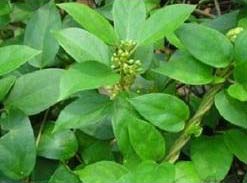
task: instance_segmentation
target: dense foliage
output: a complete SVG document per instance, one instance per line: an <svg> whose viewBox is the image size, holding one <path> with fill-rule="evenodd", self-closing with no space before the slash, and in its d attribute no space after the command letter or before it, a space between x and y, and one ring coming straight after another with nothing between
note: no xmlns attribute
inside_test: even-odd
<svg viewBox="0 0 247 183"><path fill-rule="evenodd" d="M68 1L42 0L0 0L0 98L1 102L0 141L0 182L91 183L197 183L239 182L247 181L244 175L247 169L247 19L246 0L232 2L212 0L191 1L129 0Z"/></svg>

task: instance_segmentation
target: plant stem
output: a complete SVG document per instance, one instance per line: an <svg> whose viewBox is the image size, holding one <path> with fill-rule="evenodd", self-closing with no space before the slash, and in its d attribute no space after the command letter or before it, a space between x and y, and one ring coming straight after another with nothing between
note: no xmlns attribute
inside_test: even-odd
<svg viewBox="0 0 247 183"><path fill-rule="evenodd" d="M194 128L199 126L204 115L209 111L212 106L214 102L214 98L217 93L223 88L224 84L225 83L221 83L221 84L214 85L211 89L210 88L206 94L205 94L199 107L195 114L193 116L187 123L184 130L183 130L181 134L170 149L169 153L168 154L163 161L167 161L173 163L177 160L180 154L180 152L182 149L190 139L193 134L193 130ZM232 72L228 68L221 73L222 77L227 78L231 73Z"/></svg>
<svg viewBox="0 0 247 183"><path fill-rule="evenodd" d="M220 16L221 14L220 6L218 0L214 0L215 7L217 12L217 15Z"/></svg>
<svg viewBox="0 0 247 183"><path fill-rule="evenodd" d="M38 147L40 140L43 129L46 121L49 113L49 109L47 109L45 113L42 121L40 127L36 140L36 147Z"/></svg>
<svg viewBox="0 0 247 183"><path fill-rule="evenodd" d="M197 9L196 8L195 13L208 17L213 19L214 17L215 19L215 16L211 14L206 12L199 9Z"/></svg>

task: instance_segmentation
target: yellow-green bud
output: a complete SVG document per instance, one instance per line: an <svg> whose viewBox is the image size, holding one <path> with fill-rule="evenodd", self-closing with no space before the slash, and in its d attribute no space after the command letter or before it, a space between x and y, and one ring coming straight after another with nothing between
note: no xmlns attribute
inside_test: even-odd
<svg viewBox="0 0 247 183"><path fill-rule="evenodd" d="M244 29L241 27L237 27L235 28L234 28L228 31L226 35L230 41L231 40L233 43L235 41L237 37Z"/></svg>
<svg viewBox="0 0 247 183"><path fill-rule="evenodd" d="M129 64L133 64L135 62L133 61L135 60L132 59L128 60L128 62Z"/></svg>
<svg viewBox="0 0 247 183"><path fill-rule="evenodd" d="M139 66L141 65L141 61L140 60L136 60L135 63L138 67Z"/></svg>

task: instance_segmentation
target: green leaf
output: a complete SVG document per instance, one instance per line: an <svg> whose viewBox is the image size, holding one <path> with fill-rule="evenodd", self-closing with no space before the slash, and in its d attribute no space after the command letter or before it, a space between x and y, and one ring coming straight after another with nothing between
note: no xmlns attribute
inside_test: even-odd
<svg viewBox="0 0 247 183"><path fill-rule="evenodd" d="M102 15L109 20L113 21L112 10L114 2L114 0L106 0L103 6L98 7L96 10Z"/></svg>
<svg viewBox="0 0 247 183"><path fill-rule="evenodd" d="M239 130L235 129L237 130L231 130L227 131L224 135L224 140L226 145L231 153L232 153L240 160L246 164L247 164L247 141L243 139L247 139L247 135L246 132Z"/></svg>
<svg viewBox="0 0 247 183"><path fill-rule="evenodd" d="M9 15L2 15L4 16L0 16L0 27L2 27L7 26L10 22L11 20Z"/></svg>
<svg viewBox="0 0 247 183"><path fill-rule="evenodd" d="M214 29L218 30L219 31L224 34L225 34L231 29L237 27L238 18L239 14L239 11L237 10L235 11L231 11L230 13L226 13L220 16L215 17L217 18L210 19L205 22L202 23L202 24Z"/></svg>
<svg viewBox="0 0 247 183"><path fill-rule="evenodd" d="M234 83L236 84L231 85L228 89L227 91L229 95L230 96L243 102L246 102L247 100L247 91L244 86L238 83Z"/></svg>
<svg viewBox="0 0 247 183"><path fill-rule="evenodd" d="M11 179L9 178L0 171L0 182L3 183L20 183L20 181Z"/></svg>
<svg viewBox="0 0 247 183"><path fill-rule="evenodd" d="M176 181L174 182L179 183L201 183L203 182L200 178L192 162L188 161L181 161L177 163L176 164Z"/></svg>
<svg viewBox="0 0 247 183"><path fill-rule="evenodd" d="M84 95L70 104L65 107L60 113L56 123L54 131L58 131L66 129L80 129L82 130L87 128L88 127L92 126L96 126L97 123L102 123L109 116L111 104L111 101L105 96L97 94L92 94L94 95Z"/></svg>
<svg viewBox="0 0 247 183"><path fill-rule="evenodd" d="M81 178L79 179L85 183L114 183L122 176L128 172L128 170L123 166L114 162L108 161L102 161L94 164L89 165L82 169L78 170L75 171L75 173Z"/></svg>
<svg viewBox="0 0 247 183"><path fill-rule="evenodd" d="M112 26L111 25L104 17L97 12L85 5L80 3L61 3L63 4L58 4L59 7L63 9L76 21L84 28L90 32L94 34L105 42L109 44L115 45L117 42L117 37Z"/></svg>
<svg viewBox="0 0 247 183"><path fill-rule="evenodd" d="M231 63L233 52L233 47L231 43L224 35L217 31L208 27L196 24L186 24L180 27L176 33L182 43L193 56L200 61L208 65L218 68L222 68L227 66Z"/></svg>
<svg viewBox="0 0 247 183"><path fill-rule="evenodd" d="M32 48L22 45L10 45L12 46L8 46L2 47L0 49L0 58L2 58L0 62L0 75L3 75L8 73L16 69L25 63L41 53L40 51L32 49Z"/></svg>
<svg viewBox="0 0 247 183"><path fill-rule="evenodd" d="M184 46L179 39L175 33L174 32L169 34L166 36L166 37L170 44L174 45L176 47L180 50L185 50L185 47Z"/></svg>
<svg viewBox="0 0 247 183"><path fill-rule="evenodd" d="M16 78L16 77L11 75L6 77L1 79L0 82L0 101L2 101L6 96L15 82Z"/></svg>
<svg viewBox="0 0 247 183"><path fill-rule="evenodd" d="M13 88L10 93L10 94L4 104L8 107L13 106L18 108L25 112L26 114L31 115L36 114L48 108L58 102L59 98L59 94L60 90L59 91L60 81L61 77L65 70L59 69L44 69L27 74L23 75L17 79Z"/></svg>
<svg viewBox="0 0 247 183"><path fill-rule="evenodd" d="M130 102L143 117L148 120L153 124L163 130L164 130L172 132L176 132L180 131L184 128L185 122L189 117L189 109L187 105L181 100L174 96L166 94L157 93L155 94L148 94L130 99Z"/></svg>
<svg viewBox="0 0 247 183"><path fill-rule="evenodd" d="M60 90L61 88L61 97L62 99L80 91L98 88L104 86L112 85L116 83L117 83L120 78L121 77L117 74L112 72L110 68L104 65L97 62L90 61L82 63L73 65L70 69L66 71L62 78L61 85Z"/></svg>
<svg viewBox="0 0 247 183"><path fill-rule="evenodd" d="M52 176L49 181L49 183L79 183L81 182L77 176L70 170L66 167L62 165L60 165L56 170Z"/></svg>
<svg viewBox="0 0 247 183"><path fill-rule="evenodd" d="M42 54L34 58L29 62L32 66L42 68L46 66L50 66L54 64L55 60L55 56L58 52L59 46L57 42L54 38L51 32L56 31L60 29L62 25L59 12L58 11L54 2L51 2L37 10L35 12L31 17L32 18L28 21L26 29L25 28L24 44L36 49L41 50L42 50Z"/></svg>
<svg viewBox="0 0 247 183"><path fill-rule="evenodd" d="M235 41L234 47L235 59L237 63L246 62L247 62L247 53L245 48L247 47L247 31L245 30L246 31L241 32L237 37Z"/></svg>
<svg viewBox="0 0 247 183"><path fill-rule="evenodd" d="M235 125L239 126L243 128L247 128L247 122L246 124L247 118L247 103L245 102L241 102L227 95L228 94L224 91L223 91L219 93L218 93L215 98L215 104L218 110L221 115L225 119L231 123Z"/></svg>
<svg viewBox="0 0 247 183"><path fill-rule="evenodd" d="M231 166L231 164L233 159L232 155L228 150L224 143L223 138L222 136L207 137L203 136L205 137L200 137L200 138L193 141L191 147L191 158L196 169L198 173L203 180L204 181L214 181L218 182L224 179L224 178L227 174Z"/></svg>
<svg viewBox="0 0 247 183"><path fill-rule="evenodd" d="M115 0L114 3L113 8L113 12L114 26L115 30L118 34L120 39L123 40L133 40L137 41L138 37L139 34L142 27L145 22L146 14L145 4L144 4L143 0L138 1L128 0L123 0L125 1L119 0Z"/></svg>
<svg viewBox="0 0 247 183"><path fill-rule="evenodd" d="M130 141L133 148L138 155L142 160L152 160L157 161L161 159L165 154L165 142L163 137L158 130L157 130L150 124L142 120L140 120L136 118L129 118L128 128L129 132Z"/></svg>
<svg viewBox="0 0 247 183"><path fill-rule="evenodd" d="M83 149L80 154L82 158L85 163L85 164L89 164L94 163L100 161L106 160L109 161L114 160L114 157L112 151L112 144L111 146L110 142L104 141L96 141L96 142L92 144L88 147L83 148Z"/></svg>
<svg viewBox="0 0 247 183"><path fill-rule="evenodd" d="M65 130L60 132L53 132L54 126L54 124L50 122L46 124L44 131L42 133L38 146L38 155L46 158L53 159L62 160L66 160L74 156L76 152L78 147L77 140L73 132L69 130Z"/></svg>
<svg viewBox="0 0 247 183"><path fill-rule="evenodd" d="M114 135L116 139L118 147L124 158L125 167L126 166L132 168L139 164L141 160L131 145L128 127L128 125L130 122L129 118L133 119L136 115L135 111L131 105L129 103L126 96L124 95L118 95L114 101L114 108L112 120Z"/></svg>
<svg viewBox="0 0 247 183"><path fill-rule="evenodd" d="M235 66L233 76L234 74L234 79L239 83L247 87L247 71L246 73L247 67L247 62L242 62L244 63L241 63Z"/></svg>
<svg viewBox="0 0 247 183"><path fill-rule="evenodd" d="M207 84L213 81L213 79L214 79L212 74L213 70L212 68L200 62L186 52L182 51L178 51L170 58L169 62L167 62L158 68L154 70L155 72L159 73L186 84L197 85Z"/></svg>
<svg viewBox="0 0 247 183"><path fill-rule="evenodd" d="M36 156L36 152L35 141L33 131L29 120L27 116L20 111L19 110L11 109L7 117L1 121L1 125L2 129L10 131L8 133L1 137L0 142L0 170L7 176L12 179L18 180L19 179L23 179L29 175L33 169L35 164Z"/></svg>
<svg viewBox="0 0 247 183"><path fill-rule="evenodd" d="M55 33L54 34L60 45L64 48L66 52L72 56L76 61L80 63L82 62L91 60L96 61L109 65L110 60L109 55L109 50L107 46L99 39L95 36L88 32L82 29L78 28L67 28Z"/></svg>
<svg viewBox="0 0 247 183"><path fill-rule="evenodd" d="M59 162L57 161L52 161L48 159L37 156L36 161L35 168L34 168L30 177L30 181L33 182L41 182L43 181L48 182L48 181L53 174L57 168L59 164Z"/></svg>
<svg viewBox="0 0 247 183"><path fill-rule="evenodd" d="M148 12L152 11L154 9L159 7L160 5L160 0L144 0L145 5Z"/></svg>
<svg viewBox="0 0 247 183"><path fill-rule="evenodd" d="M20 2L18 3L13 4L13 6L11 14L10 13L11 22L23 22L28 20L33 12L32 11L27 4L23 2L23 3ZM23 39L24 35L23 34L19 35L16 35L20 37L21 35L21 43L23 43Z"/></svg>
<svg viewBox="0 0 247 183"><path fill-rule="evenodd" d="M2 16L10 13L11 11L11 5L9 1L10 0L1 0L0 5L0 16Z"/></svg>
<svg viewBox="0 0 247 183"><path fill-rule="evenodd" d="M145 45L154 43L162 38L168 34L169 34L176 30L179 26L183 24L186 19L188 18L195 8L195 6L191 5L180 4L176 4L174 5L170 5L158 10L153 14L151 16L145 23L141 30L141 33L139 39L139 44L143 44Z"/></svg>
<svg viewBox="0 0 247 183"><path fill-rule="evenodd" d="M50 0L25 0L26 4L28 4L33 10L37 9L42 6L46 3L50 2L48 1Z"/></svg>
<svg viewBox="0 0 247 183"><path fill-rule="evenodd" d="M163 183L173 183L175 179L175 168L173 164L167 163L156 164L155 162L149 161L145 161L140 164L132 171L125 175L121 177L117 183Z"/></svg>
<svg viewBox="0 0 247 183"><path fill-rule="evenodd" d="M149 45L147 46L142 46L137 48L134 55L134 59L139 60L140 60L142 65L141 66L141 70L142 68L141 72L143 73L148 70L152 63L154 56L154 51L153 53L154 47L153 45Z"/></svg>

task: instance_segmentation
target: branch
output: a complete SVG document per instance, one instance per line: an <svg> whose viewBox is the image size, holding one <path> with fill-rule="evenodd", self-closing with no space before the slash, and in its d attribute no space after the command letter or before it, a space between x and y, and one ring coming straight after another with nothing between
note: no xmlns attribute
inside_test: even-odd
<svg viewBox="0 0 247 183"><path fill-rule="evenodd" d="M213 104L215 95L223 88L224 84L225 83L221 83L221 84L214 85L204 96L200 105L198 109L191 119L188 121L185 128L174 144L170 149L169 153L168 154L163 161L167 161L173 163L179 158L180 152L190 139L193 134L194 134L195 130L195 129L199 129L198 127L200 126L203 116L209 111ZM223 78L227 78L231 75L231 71L228 67L227 69L223 71L221 75L222 75Z"/></svg>

